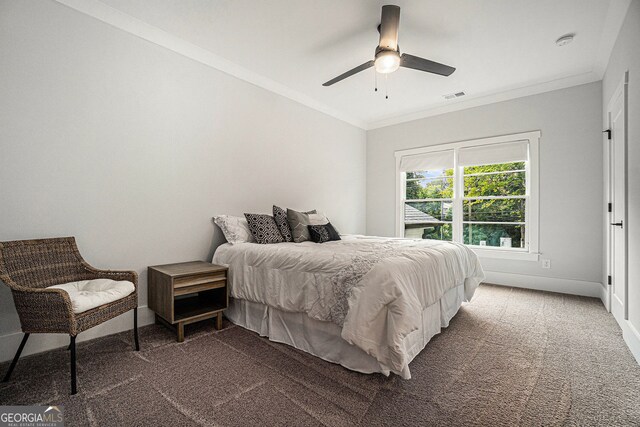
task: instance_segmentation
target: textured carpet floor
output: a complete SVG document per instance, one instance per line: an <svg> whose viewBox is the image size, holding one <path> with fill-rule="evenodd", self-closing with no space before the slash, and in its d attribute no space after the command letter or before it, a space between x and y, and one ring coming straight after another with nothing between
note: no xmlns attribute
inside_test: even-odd
<svg viewBox="0 0 640 427"><path fill-rule="evenodd" d="M435 338L411 364L412 380L355 373L281 344L274 343L227 322L223 331L213 330L213 321L187 326L185 343L177 344L172 333L159 325L140 328L142 351L133 353L130 332L78 344L78 395L69 397L68 353L62 349L20 359L11 382L0 384L0 404L63 404L68 425L117 426L187 426L206 425L229 426L271 425L309 426L384 425L461 426L640 425L640 368L623 342L619 328L596 299L493 286L482 285L471 303L464 306L446 330Z"/></svg>

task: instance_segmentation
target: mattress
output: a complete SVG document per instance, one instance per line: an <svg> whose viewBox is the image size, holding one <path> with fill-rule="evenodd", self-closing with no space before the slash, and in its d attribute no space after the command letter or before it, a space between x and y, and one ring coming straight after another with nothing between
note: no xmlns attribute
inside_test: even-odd
<svg viewBox="0 0 640 427"><path fill-rule="evenodd" d="M464 245L438 241L382 238L365 236L344 236L341 241L316 244L311 242L262 245L254 243L226 244L218 247L212 262L229 266L228 284L231 298L260 304L282 312L302 314L314 320L335 325L340 331L340 338L376 360L380 366L405 378L410 378L408 364L415 355L406 338L412 333L425 329L423 316L426 309L439 302L450 290L460 287L465 300L469 300L484 276L476 254ZM442 326L438 318L437 329Z"/></svg>

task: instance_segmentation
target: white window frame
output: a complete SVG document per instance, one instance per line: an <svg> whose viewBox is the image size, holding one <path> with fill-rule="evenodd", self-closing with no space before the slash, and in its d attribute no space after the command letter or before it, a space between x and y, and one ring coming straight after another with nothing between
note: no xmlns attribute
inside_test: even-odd
<svg viewBox="0 0 640 427"><path fill-rule="evenodd" d="M482 258L492 258L533 261L538 261L539 255L539 149L540 131L528 132L441 144L397 151L395 152L396 168L396 237L404 237L404 213L405 185L406 173L399 170L402 157L452 149L454 153L454 188L459 190L454 192L453 242L462 242L463 219L462 211L463 205L463 195L461 190L463 186L463 178L462 169L458 164L458 150L462 148L511 142L524 141L528 142L529 152L529 160L526 164L525 170L526 180L526 200L525 223L526 231L525 236L526 248L491 248L467 245Z"/></svg>

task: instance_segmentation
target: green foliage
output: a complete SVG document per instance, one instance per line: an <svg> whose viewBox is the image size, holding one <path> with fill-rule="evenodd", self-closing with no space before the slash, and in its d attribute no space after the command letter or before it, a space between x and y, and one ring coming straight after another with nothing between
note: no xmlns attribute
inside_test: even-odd
<svg viewBox="0 0 640 427"><path fill-rule="evenodd" d="M418 199L422 198L421 195L421 187L418 181L412 179L418 178L422 178L423 176L422 174L414 172L407 172L406 181L406 199Z"/></svg>
<svg viewBox="0 0 640 427"><path fill-rule="evenodd" d="M434 178L426 177L425 174L414 172L407 172L407 176L406 199L449 199L453 198L453 169L449 169L444 171L443 177Z"/></svg>
<svg viewBox="0 0 640 427"><path fill-rule="evenodd" d="M512 172L512 171L524 169L524 163L518 163L465 167L464 170L465 175L464 182L464 187L465 197L497 196L514 195L526 195L525 172ZM495 173L488 175L481 175L467 176L472 174L498 172L505 171L502 173Z"/></svg>

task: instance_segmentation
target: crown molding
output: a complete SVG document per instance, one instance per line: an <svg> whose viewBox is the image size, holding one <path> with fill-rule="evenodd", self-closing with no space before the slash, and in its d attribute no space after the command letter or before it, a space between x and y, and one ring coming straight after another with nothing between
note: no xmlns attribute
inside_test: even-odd
<svg viewBox="0 0 640 427"><path fill-rule="evenodd" d="M600 76L594 72L587 72L581 74L559 78L544 82L523 87L497 91L474 96L472 95L463 100L443 103L428 109L422 109L382 119L368 123L367 130L372 130L393 125L452 112L500 102L548 92L594 82L602 80Z"/></svg>
<svg viewBox="0 0 640 427"><path fill-rule="evenodd" d="M131 34L227 74L234 77L287 98L337 119L362 129L366 129L366 123L361 120L351 117L304 94L266 77L247 69L196 45L140 20L97 0L53 0L63 5Z"/></svg>
<svg viewBox="0 0 640 427"><path fill-rule="evenodd" d="M116 9L97 0L53 0L58 3L101 21L107 24L239 79L282 96L332 117L364 130L370 130L451 112L542 93L561 89L601 80L607 67L610 56L632 0L611 0L605 20L598 50L597 59L592 71L520 87L469 96L464 99L443 103L424 109L416 110L367 122L353 117L273 80L247 69L209 51Z"/></svg>

